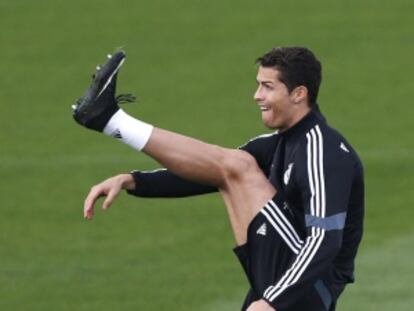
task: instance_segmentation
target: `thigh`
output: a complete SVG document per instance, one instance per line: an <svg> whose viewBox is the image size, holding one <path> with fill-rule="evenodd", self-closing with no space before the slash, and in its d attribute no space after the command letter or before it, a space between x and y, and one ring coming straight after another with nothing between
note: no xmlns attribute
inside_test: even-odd
<svg viewBox="0 0 414 311"><path fill-rule="evenodd" d="M247 242L247 233L248 227L254 218L268 201L273 198L276 193L276 190L263 173L256 165L240 178L230 179L226 182L225 186L219 189L225 203L237 245L241 245Z"/></svg>

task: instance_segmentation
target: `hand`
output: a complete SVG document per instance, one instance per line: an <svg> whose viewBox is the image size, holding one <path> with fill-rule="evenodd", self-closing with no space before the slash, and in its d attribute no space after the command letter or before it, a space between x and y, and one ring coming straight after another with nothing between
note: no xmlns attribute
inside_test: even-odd
<svg viewBox="0 0 414 311"><path fill-rule="evenodd" d="M261 299L252 303L248 308L247 311L277 311L272 306L268 304L265 300Z"/></svg>
<svg viewBox="0 0 414 311"><path fill-rule="evenodd" d="M105 210L109 208L113 201L118 195L122 190L127 189L131 190L135 188L135 183L133 178L131 174L122 174L107 179L100 183L92 187L84 202L84 218L88 219L92 219L94 212L94 206L97 200L102 196L106 196L106 197L101 208Z"/></svg>

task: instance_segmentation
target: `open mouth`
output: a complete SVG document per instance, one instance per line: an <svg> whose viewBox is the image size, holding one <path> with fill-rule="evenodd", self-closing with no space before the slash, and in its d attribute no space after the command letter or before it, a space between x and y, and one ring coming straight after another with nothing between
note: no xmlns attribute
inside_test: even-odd
<svg viewBox="0 0 414 311"><path fill-rule="evenodd" d="M260 104L259 108L262 112L267 111L271 110L270 109L270 107L266 106L261 106Z"/></svg>

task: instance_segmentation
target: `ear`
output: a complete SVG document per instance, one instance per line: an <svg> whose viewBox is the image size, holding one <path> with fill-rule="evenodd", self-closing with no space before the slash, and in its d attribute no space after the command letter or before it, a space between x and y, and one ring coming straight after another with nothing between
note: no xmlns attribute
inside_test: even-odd
<svg viewBox="0 0 414 311"><path fill-rule="evenodd" d="M306 103L308 100L308 89L304 86L301 85L292 90L291 95L293 100L296 105L305 101Z"/></svg>

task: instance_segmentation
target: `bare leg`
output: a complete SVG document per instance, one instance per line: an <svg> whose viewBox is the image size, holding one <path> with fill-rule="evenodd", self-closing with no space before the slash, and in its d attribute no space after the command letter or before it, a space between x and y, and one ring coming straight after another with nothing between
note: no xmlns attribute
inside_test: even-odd
<svg viewBox="0 0 414 311"><path fill-rule="evenodd" d="M276 193L275 189L266 178L251 155L244 151L224 148L206 143L181 135L160 129L154 128L151 136L143 151L177 175L188 179L209 184L218 187L225 202L237 244L245 244L247 237L247 228L250 222L260 210Z"/></svg>
<svg viewBox="0 0 414 311"><path fill-rule="evenodd" d="M238 180L229 180L226 187L219 188L226 206L237 245L241 245L247 242L247 230L250 223L253 219L270 199L276 194L276 191L272 184L267 180L256 164L256 166L246 173L245 177Z"/></svg>

